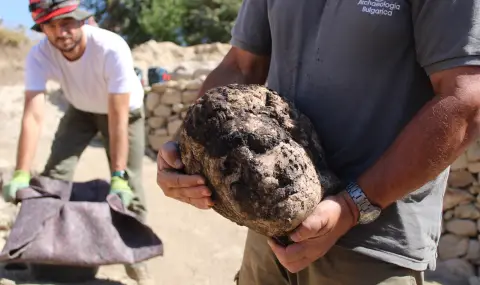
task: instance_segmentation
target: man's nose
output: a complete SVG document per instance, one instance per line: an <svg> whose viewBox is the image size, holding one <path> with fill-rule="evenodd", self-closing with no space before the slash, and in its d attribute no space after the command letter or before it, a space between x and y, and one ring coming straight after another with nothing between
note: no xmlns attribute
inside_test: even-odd
<svg viewBox="0 0 480 285"><path fill-rule="evenodd" d="M68 33L66 27L67 26L61 25L57 25L55 31L56 29L56 35L59 37L63 37L67 35Z"/></svg>

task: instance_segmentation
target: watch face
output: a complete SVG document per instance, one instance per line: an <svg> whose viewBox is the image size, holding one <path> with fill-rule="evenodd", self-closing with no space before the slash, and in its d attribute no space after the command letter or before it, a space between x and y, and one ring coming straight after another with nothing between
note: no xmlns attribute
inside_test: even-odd
<svg viewBox="0 0 480 285"><path fill-rule="evenodd" d="M358 221L362 224L367 224L377 219L381 212L379 209L375 208L373 208L368 211L361 214L360 221Z"/></svg>

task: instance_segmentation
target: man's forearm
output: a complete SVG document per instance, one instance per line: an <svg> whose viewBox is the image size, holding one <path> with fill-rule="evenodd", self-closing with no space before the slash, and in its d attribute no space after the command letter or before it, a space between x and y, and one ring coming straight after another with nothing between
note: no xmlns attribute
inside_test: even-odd
<svg viewBox="0 0 480 285"><path fill-rule="evenodd" d="M250 75L242 73L239 69L233 67L220 65L209 74L202 85L199 91L197 98L199 98L204 95L206 91L213 88L230 84L234 83L245 84L251 84L261 82L261 77L260 79Z"/></svg>
<svg viewBox="0 0 480 285"><path fill-rule="evenodd" d="M31 162L33 159L37 145L38 138L40 133L41 123L41 119L34 116L34 115L28 113L23 116L22 120L21 129L17 150L17 161L16 170L21 170L29 172L31 168Z"/></svg>
<svg viewBox="0 0 480 285"><path fill-rule="evenodd" d="M109 138L110 155L112 171L118 171L125 170L127 166L128 157L129 149L128 134L129 112L127 106L122 106L119 102L114 102L111 99L109 112L108 116ZM112 96L129 96L127 95L109 95ZM119 97L115 99L119 100ZM122 103L125 105L126 103Z"/></svg>
<svg viewBox="0 0 480 285"><path fill-rule="evenodd" d="M357 182L372 203L384 208L433 179L450 165L478 135L478 109L471 104L466 103L453 96L445 96L435 98L425 106L421 110L405 128L391 146L377 162L360 177Z"/></svg>
<svg viewBox="0 0 480 285"><path fill-rule="evenodd" d="M128 156L128 122L113 117L109 121L109 141L110 153L111 159L112 171L116 171L125 170L126 168Z"/></svg>

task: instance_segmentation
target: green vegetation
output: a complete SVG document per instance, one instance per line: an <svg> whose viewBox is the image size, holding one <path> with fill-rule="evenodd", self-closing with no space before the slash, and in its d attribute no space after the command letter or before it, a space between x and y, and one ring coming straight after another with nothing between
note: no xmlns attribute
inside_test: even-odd
<svg viewBox="0 0 480 285"><path fill-rule="evenodd" d="M83 0L81 4L95 13L95 19L100 26L113 31L122 35L132 47L149 40L162 41L170 41L182 45L189 45L202 43L227 42L230 38L230 32L241 4L243 0Z"/></svg>

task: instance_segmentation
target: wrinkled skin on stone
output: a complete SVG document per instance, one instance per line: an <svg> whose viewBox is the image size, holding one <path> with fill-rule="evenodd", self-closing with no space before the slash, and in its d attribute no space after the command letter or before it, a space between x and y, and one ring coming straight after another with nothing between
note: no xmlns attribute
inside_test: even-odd
<svg viewBox="0 0 480 285"><path fill-rule="evenodd" d="M309 120L275 92L263 86L257 85L240 85L232 84L210 90L188 110L179 138L179 147L186 174L200 174L206 178L207 185L213 192L212 198L215 202L214 210L226 218L238 224L270 237L284 237L298 226L314 209L326 193L333 191L339 185L339 181L328 169L320 142Z"/></svg>

